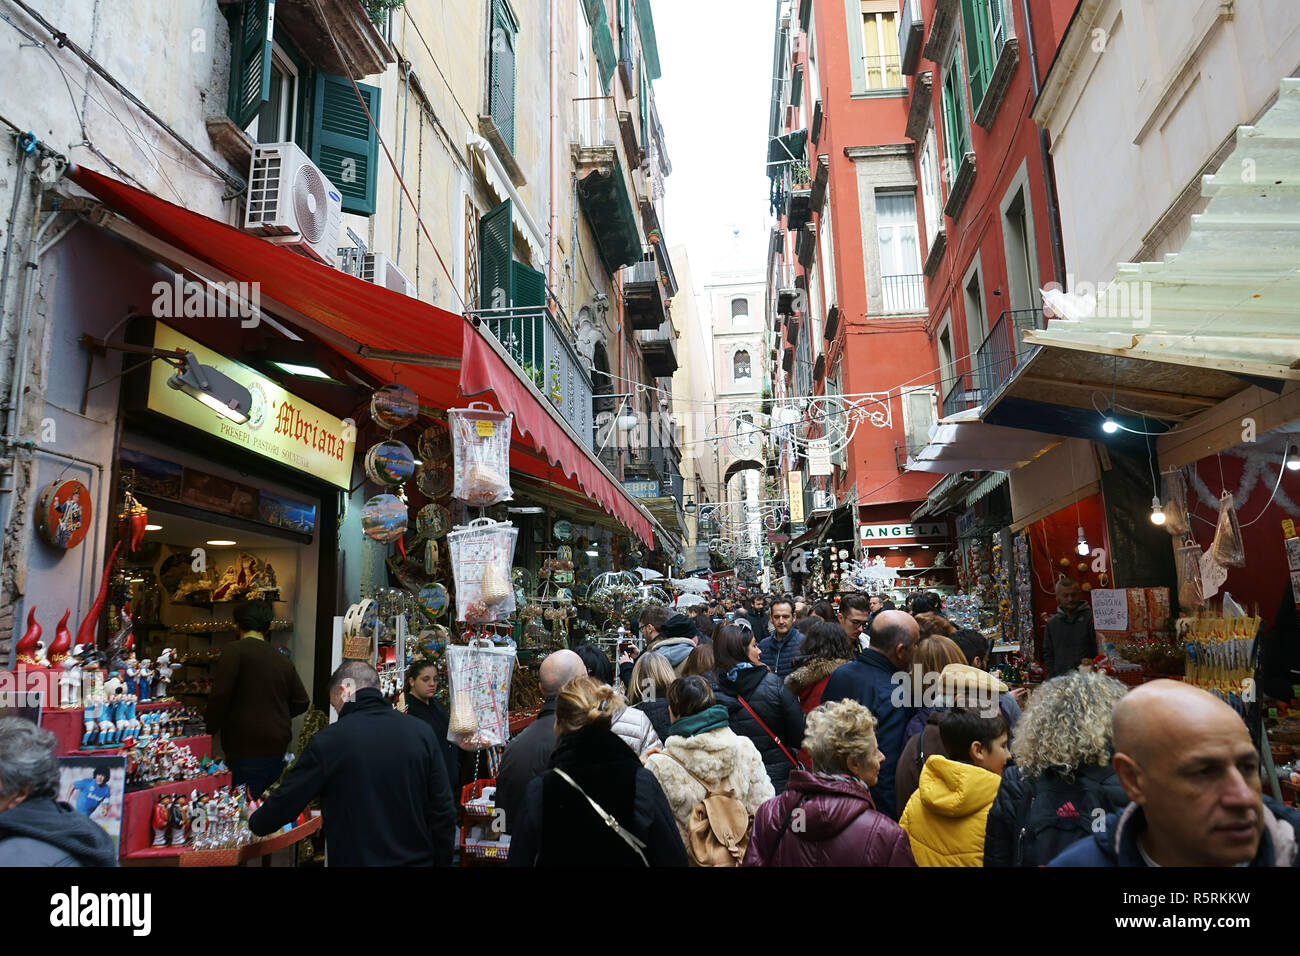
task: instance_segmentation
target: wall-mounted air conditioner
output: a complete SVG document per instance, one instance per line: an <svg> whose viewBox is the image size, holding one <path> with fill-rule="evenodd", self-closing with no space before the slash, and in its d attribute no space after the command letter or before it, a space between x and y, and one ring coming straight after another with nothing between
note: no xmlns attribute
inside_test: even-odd
<svg viewBox="0 0 1300 956"><path fill-rule="evenodd" d="M366 253L360 259L360 278L413 298L418 298L416 287L386 254L380 253Z"/></svg>
<svg viewBox="0 0 1300 956"><path fill-rule="evenodd" d="M342 225L341 195L331 182L295 143L260 144L254 148L249 177L244 229L277 244L281 244L331 267L335 267L339 236Z"/></svg>

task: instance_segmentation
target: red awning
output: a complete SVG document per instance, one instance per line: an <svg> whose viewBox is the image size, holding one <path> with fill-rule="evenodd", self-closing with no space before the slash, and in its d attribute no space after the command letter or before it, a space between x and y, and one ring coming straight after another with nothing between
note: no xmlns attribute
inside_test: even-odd
<svg viewBox="0 0 1300 956"><path fill-rule="evenodd" d="M238 282L258 282L263 303L279 317L298 324L380 379L397 379L415 389L426 403L442 409L462 405L467 397L494 396L498 407L513 413L516 437L541 453L550 466L523 452L512 454L512 468L582 491L653 549L653 521L563 428L468 319L323 265L257 237L80 166L72 166L68 177L135 225ZM397 358L375 357L372 352L402 353ZM437 366L406 356L428 356Z"/></svg>

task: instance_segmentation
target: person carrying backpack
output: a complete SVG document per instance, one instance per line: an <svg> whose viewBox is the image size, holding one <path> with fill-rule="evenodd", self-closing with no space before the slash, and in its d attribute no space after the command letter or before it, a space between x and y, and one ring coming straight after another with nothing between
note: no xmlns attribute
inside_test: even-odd
<svg viewBox="0 0 1300 956"><path fill-rule="evenodd" d="M666 693L672 722L664 750L647 756L646 766L659 782L671 807L692 866L739 866L748 845L753 815L775 792L762 758L752 741L731 731L727 708L716 703L711 687L702 677L692 676L675 680Z"/></svg>
<svg viewBox="0 0 1300 956"><path fill-rule="evenodd" d="M1072 671L1045 683L1033 695L1021 719L1011 749L1016 764L1005 769L1001 787L988 817L984 849L984 866L1044 866L1072 844L1106 826L1106 817L1123 809L1129 801L1111 764L1114 748L1111 721L1112 709L1128 690L1124 684L1101 674Z"/></svg>

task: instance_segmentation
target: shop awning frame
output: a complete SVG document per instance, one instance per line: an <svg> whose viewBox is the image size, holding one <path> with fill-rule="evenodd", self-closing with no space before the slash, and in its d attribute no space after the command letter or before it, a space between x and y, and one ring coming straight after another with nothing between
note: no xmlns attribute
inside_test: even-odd
<svg viewBox="0 0 1300 956"><path fill-rule="evenodd" d="M294 341L302 338L266 314L266 310L322 340L380 381L400 380L414 388L427 403L440 408L461 406L469 396L492 394L500 408L514 412L516 441L511 464L533 474L552 475L589 496L653 549L656 520L625 490L533 385L520 379L501 348L463 317L328 267L218 221L178 206L84 167L71 166L67 175L115 214L95 216L97 222L178 269L215 282L256 282L264 308L261 317ZM519 454L529 443L547 463Z"/></svg>

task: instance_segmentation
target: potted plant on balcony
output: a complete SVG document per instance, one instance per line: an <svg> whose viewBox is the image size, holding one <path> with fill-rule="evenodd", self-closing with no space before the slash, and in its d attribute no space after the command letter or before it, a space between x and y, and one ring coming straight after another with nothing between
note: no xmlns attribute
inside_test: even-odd
<svg viewBox="0 0 1300 956"><path fill-rule="evenodd" d="M551 370L551 388L549 394L550 401L558 407L562 404L563 397L560 385L560 375L557 362L553 359L550 364Z"/></svg>

